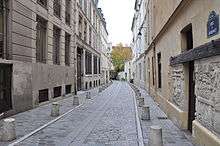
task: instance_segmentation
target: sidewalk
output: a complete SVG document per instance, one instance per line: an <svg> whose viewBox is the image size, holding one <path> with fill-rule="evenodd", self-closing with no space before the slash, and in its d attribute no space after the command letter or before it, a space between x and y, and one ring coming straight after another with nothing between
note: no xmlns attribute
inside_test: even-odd
<svg viewBox="0 0 220 146"><path fill-rule="evenodd" d="M14 118L16 121L16 132L17 138L16 140L30 133L40 127L57 118L58 117L52 117L50 116L51 112L51 105L52 103L46 105L44 105L34 109L21 113L15 115L10 118ZM59 101L58 101L61 106L60 109L60 115L61 115L69 111L70 110L75 108L73 105L73 97L74 96L70 95L64 99L62 99ZM81 91L78 93L80 105L81 104L83 104L89 101L86 100L85 93L87 91ZM91 92L91 96L93 96L93 99L97 94L98 96L98 88L93 88L95 89L88 90ZM0 142L0 146L5 146L9 144L9 142ZM2 126L2 119L0 122L0 129ZM0 138L1 136L1 129L0 131Z"/></svg>
<svg viewBox="0 0 220 146"><path fill-rule="evenodd" d="M150 121L146 121L140 120L142 130L143 134L143 137L145 145L148 145L149 135L150 130L150 126L154 125L158 125L162 127L163 142L164 146L194 146L191 140L187 139L186 134L176 126L173 123L166 115L157 105L152 98L145 90L138 88L140 91L143 98L144 96L145 105L149 106L150 108L150 113L151 119ZM142 108L138 107L139 116L140 118L141 113L141 109Z"/></svg>

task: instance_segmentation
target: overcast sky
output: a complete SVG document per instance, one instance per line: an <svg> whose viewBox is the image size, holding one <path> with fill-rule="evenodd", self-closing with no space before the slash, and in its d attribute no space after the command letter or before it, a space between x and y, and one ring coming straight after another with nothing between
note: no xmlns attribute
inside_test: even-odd
<svg viewBox="0 0 220 146"><path fill-rule="evenodd" d="M101 7L103 11L104 15L104 16L106 19L107 25L107 29L109 33L109 42L110 40L113 44L113 45L117 44L121 42L124 44L126 44L130 45L132 38L132 34L131 30L132 20L134 13L134 6L135 0L99 0L99 7Z"/></svg>

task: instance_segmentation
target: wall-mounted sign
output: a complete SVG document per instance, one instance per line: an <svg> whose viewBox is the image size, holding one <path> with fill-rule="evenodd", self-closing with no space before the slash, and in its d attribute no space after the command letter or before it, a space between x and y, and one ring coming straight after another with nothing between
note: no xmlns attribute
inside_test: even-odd
<svg viewBox="0 0 220 146"><path fill-rule="evenodd" d="M212 11L209 16L207 26L207 36L210 37L211 37L218 34L219 32L219 15L217 15L215 11Z"/></svg>

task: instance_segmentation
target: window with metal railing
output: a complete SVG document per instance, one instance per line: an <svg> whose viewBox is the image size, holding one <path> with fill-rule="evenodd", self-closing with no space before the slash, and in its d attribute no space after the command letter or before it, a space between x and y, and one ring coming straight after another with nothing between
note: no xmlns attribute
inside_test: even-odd
<svg viewBox="0 0 220 146"><path fill-rule="evenodd" d="M61 16L61 4L60 0L54 0L53 6L54 14L56 17L60 18Z"/></svg>
<svg viewBox="0 0 220 146"><path fill-rule="evenodd" d="M71 1L70 0L66 0L66 6L65 17L65 21L67 25L70 25L70 18L71 20L70 16L71 18L70 13Z"/></svg>
<svg viewBox="0 0 220 146"><path fill-rule="evenodd" d="M42 18L39 16L37 16L37 25L36 30L37 28L36 43L36 60L37 62L46 63L46 57L47 59L46 50L46 43L47 37L46 39L47 34L46 36L47 30L47 21Z"/></svg>
<svg viewBox="0 0 220 146"><path fill-rule="evenodd" d="M58 27L54 26L53 31L53 63L57 65L60 65L60 31L61 31Z"/></svg>

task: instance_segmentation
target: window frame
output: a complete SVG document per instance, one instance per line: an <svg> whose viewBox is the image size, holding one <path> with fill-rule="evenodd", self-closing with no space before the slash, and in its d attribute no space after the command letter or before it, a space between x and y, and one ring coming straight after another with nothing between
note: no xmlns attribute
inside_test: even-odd
<svg viewBox="0 0 220 146"><path fill-rule="evenodd" d="M58 65L60 65L60 44L61 30L60 28L54 25L53 28L53 64ZM54 43L55 41L56 43ZM56 44L56 46L54 45Z"/></svg>
<svg viewBox="0 0 220 146"><path fill-rule="evenodd" d="M59 0L54 0L53 4L53 8L54 12L53 11L54 16L55 16L60 19L61 17L61 1Z"/></svg>
<svg viewBox="0 0 220 146"><path fill-rule="evenodd" d="M46 63L47 61L47 20L46 20L39 16L37 16L37 21L36 32L37 30L36 35L36 62L42 63ZM45 31L44 32L45 37L44 35L45 40L42 41L45 41L43 45L42 43L39 47L37 43L38 43L38 42L38 27L40 27L41 31ZM41 46L46 45L43 47ZM42 36L39 37L42 38ZM40 23L42 24L39 24Z"/></svg>
<svg viewBox="0 0 220 146"><path fill-rule="evenodd" d="M44 8L47 9L48 3L48 2L49 1L45 0L46 1L44 5L41 1L43 0L37 0L37 3Z"/></svg>
<svg viewBox="0 0 220 146"><path fill-rule="evenodd" d="M71 46L70 48L71 44L71 35L70 34L65 32L65 64L66 66L70 66L70 52L71 52L70 50ZM68 41L68 45L67 43Z"/></svg>

